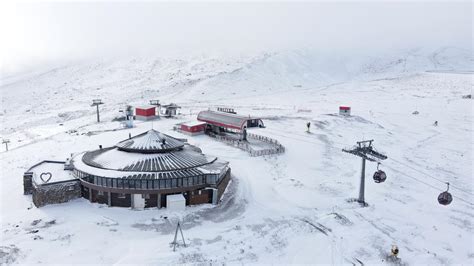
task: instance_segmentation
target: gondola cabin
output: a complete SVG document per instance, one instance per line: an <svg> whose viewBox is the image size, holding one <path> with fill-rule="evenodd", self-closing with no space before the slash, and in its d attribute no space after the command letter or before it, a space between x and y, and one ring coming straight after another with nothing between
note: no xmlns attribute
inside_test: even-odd
<svg viewBox="0 0 474 266"><path fill-rule="evenodd" d="M350 116L351 114L351 107L347 106L340 106L339 109L339 115L341 115Z"/></svg>

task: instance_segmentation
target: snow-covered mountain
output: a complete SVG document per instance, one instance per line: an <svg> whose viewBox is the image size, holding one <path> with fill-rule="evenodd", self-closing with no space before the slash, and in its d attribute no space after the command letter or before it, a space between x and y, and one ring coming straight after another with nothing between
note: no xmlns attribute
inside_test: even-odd
<svg viewBox="0 0 474 266"><path fill-rule="evenodd" d="M1 79L0 137L11 139L10 151L0 153L1 225L0 261L8 263L135 263L147 264L200 263L354 263L379 264L384 262L392 244L399 245L403 264L472 264L474 257L472 245L473 232L472 129L472 100L461 97L472 93L473 52L451 47L438 49L415 49L385 53L346 55L306 49L233 57L134 58L87 61ZM160 99L164 103L175 102L183 106L180 119L138 123L130 132L136 134L153 127L172 135L180 134L170 130L175 123L194 119L197 111L217 106L233 107L240 113L262 116L267 127L254 132L276 138L288 149L284 155L256 158L248 157L245 153L203 136L189 138L190 142L202 148L205 153L214 155L230 162L235 177L219 207L208 206L190 207L183 213L172 213L165 210L134 211L100 206L83 200L36 209L31 207L31 198L22 195L22 174L30 166L42 159L63 159L71 153L95 148L98 144L113 145L129 133L118 130L120 123L111 121L125 104L146 105L150 99ZM370 207L362 208L345 200L357 195L360 170L359 158L342 153L341 149L360 140L373 138L377 148L390 157L382 166L389 176L387 183L373 184L370 176L376 165L368 164L366 197ZM174 222L181 218L189 246L174 253L169 248ZM455 201L446 207L437 204L436 197L445 187L444 182L450 182ZM101 98L105 103L101 108L102 123L95 124L95 111L90 105L93 98ZM351 105L354 115L346 119L335 114L339 105ZM304 133L308 120L313 124L312 134ZM438 127L431 126L434 121L440 122Z"/></svg>

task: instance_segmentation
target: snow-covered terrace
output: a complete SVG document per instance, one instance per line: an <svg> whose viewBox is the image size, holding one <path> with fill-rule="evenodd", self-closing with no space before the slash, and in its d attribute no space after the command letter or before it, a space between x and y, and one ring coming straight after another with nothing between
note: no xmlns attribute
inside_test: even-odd
<svg viewBox="0 0 474 266"><path fill-rule="evenodd" d="M33 182L37 185L49 184L57 182L60 182L77 179L77 178L73 176L72 171L64 170L64 162L56 161L43 161L30 168L28 172L33 172Z"/></svg>

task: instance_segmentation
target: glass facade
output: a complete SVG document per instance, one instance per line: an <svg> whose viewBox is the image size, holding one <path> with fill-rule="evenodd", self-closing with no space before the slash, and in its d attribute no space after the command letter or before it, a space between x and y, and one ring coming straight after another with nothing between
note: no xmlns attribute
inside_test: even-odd
<svg viewBox="0 0 474 266"><path fill-rule="evenodd" d="M87 182L100 186L113 188L130 189L139 189L143 190L148 189L152 190L177 188L204 185L215 185L224 177L228 169L227 167L221 174L205 174L197 176L174 178L148 179L119 178L110 178L90 175L76 169L74 171L75 176ZM162 176L171 176L169 175L159 175Z"/></svg>

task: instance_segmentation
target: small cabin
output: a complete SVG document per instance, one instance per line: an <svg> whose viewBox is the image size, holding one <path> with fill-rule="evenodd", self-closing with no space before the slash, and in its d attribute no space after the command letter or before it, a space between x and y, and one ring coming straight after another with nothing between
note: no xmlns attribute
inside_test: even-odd
<svg viewBox="0 0 474 266"><path fill-rule="evenodd" d="M206 126L206 124L205 122L195 121L191 121L193 122L188 122L180 124L180 131L186 134L191 135L196 135L203 134L205 130Z"/></svg>
<svg viewBox="0 0 474 266"><path fill-rule="evenodd" d="M177 110L181 108L181 107L176 104L172 103L167 105L162 105L161 108L161 114L166 117L171 117L176 116L178 112Z"/></svg>
<svg viewBox="0 0 474 266"><path fill-rule="evenodd" d="M154 119L157 117L156 114L156 107L154 106L143 106L139 107L136 107L135 110L135 117L137 120L141 120L145 121Z"/></svg>
<svg viewBox="0 0 474 266"><path fill-rule="evenodd" d="M351 107L347 106L340 106L339 109L339 115L341 115L350 116L351 114Z"/></svg>

